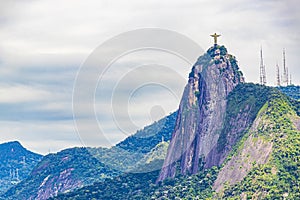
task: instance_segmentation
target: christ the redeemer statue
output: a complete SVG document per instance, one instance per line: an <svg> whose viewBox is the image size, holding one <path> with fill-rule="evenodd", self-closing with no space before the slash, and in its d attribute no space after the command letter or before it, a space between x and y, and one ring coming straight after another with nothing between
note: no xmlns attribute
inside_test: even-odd
<svg viewBox="0 0 300 200"><path fill-rule="evenodd" d="M215 33L211 35L210 36L214 38L214 45L217 45L217 39L220 35L221 37L221 35Z"/></svg>

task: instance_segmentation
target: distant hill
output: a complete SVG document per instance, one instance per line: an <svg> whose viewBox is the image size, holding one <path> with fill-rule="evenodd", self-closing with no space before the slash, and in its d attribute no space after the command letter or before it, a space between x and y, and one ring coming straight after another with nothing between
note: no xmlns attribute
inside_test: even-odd
<svg viewBox="0 0 300 200"><path fill-rule="evenodd" d="M289 85L291 86L282 87L284 86L278 87L277 88L285 94L292 98L297 99L295 100L300 100L300 86L299 86Z"/></svg>
<svg viewBox="0 0 300 200"><path fill-rule="evenodd" d="M123 141L117 144L116 147L117 147L121 148L130 152L137 152L146 153L150 152L152 148L153 148L164 139L165 141L169 141L171 139L171 135L175 125L177 114L177 112L173 112L173 113L150 125L145 127L144 129L138 131L133 135L128 137Z"/></svg>
<svg viewBox="0 0 300 200"><path fill-rule="evenodd" d="M139 195L139 190L144 192L147 190L151 191L153 187L158 187L154 184L157 177L160 169L163 163L167 150L168 146L168 142L163 141L158 144L139 161L137 165L138 167L130 172L126 172L115 177L111 179L106 179L100 182L95 182L94 184L78 189L78 191L66 193L57 197L49 198L52 199L60 199L69 198L69 194L71 199L126 199L129 197L133 197L137 199L143 199L147 197L145 196ZM75 193L75 197L73 196Z"/></svg>
<svg viewBox="0 0 300 200"><path fill-rule="evenodd" d="M42 161L35 167L28 178L12 188L1 197L7 199L46 199L60 193L64 193L98 182L104 181L119 175L127 171L138 170L147 171L151 167L160 168L162 164L172 132L174 128L176 116L176 111L162 119L138 131L133 135L127 138L115 146L110 148L73 148L64 150L55 154L50 154L44 157Z"/></svg>
<svg viewBox="0 0 300 200"><path fill-rule="evenodd" d="M102 179L108 178L117 175L116 171L110 169L94 157L90 155L88 148L70 148L72 149L67 149L55 154L50 154L44 157L31 172L27 179L7 191L3 197L6 199L46 199L57 194L59 192L66 192L76 188L91 184Z"/></svg>
<svg viewBox="0 0 300 200"><path fill-rule="evenodd" d="M42 155L37 154L27 150L19 142L13 141L15 142L9 142L0 144L0 194L4 192L14 185L27 178L31 171L42 158Z"/></svg>

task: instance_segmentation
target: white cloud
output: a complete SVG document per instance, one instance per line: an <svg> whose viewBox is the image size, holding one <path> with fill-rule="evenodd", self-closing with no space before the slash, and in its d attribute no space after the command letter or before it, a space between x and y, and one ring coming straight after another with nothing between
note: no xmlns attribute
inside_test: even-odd
<svg viewBox="0 0 300 200"><path fill-rule="evenodd" d="M0 130L1 134L0 143L17 140L21 142L24 146L30 150L43 154L47 154L50 149L50 152L55 152L64 148L67 148L71 146L83 146L74 128L72 120L66 121L42 121L37 120L33 121L0 121Z"/></svg>
<svg viewBox="0 0 300 200"><path fill-rule="evenodd" d="M45 99L46 99L52 96L49 92L34 88L22 85L13 85L15 86L9 85L2 85L4 84L0 85L0 103L15 103L34 102L39 101Z"/></svg>

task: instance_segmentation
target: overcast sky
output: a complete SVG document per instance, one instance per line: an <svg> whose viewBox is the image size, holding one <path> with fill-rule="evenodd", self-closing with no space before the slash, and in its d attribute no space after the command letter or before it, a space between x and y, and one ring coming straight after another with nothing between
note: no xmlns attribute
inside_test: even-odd
<svg viewBox="0 0 300 200"><path fill-rule="evenodd" d="M127 31L142 28L158 28L172 30L184 35L194 41L205 50L211 46L213 41L209 35L215 32L220 33L219 44L224 44L230 53L236 56L247 82L259 82L259 50L262 45L267 73L267 79L268 85L275 85L275 66L277 62L282 68L282 48L286 49L287 65L291 74L293 83L299 85L300 69L298 65L299 60L300 32L300 10L297 0L230 0L226 1L216 0L185 0L163 1L159 0L147 1L133 0L129 1L115 0L14 0L8 1L0 0L0 119L0 143L17 139L28 149L41 153L55 152L67 147L89 145L81 141L73 121L72 106L72 94L74 81L78 70L94 49L112 37ZM106 75L103 84L109 88L119 88L114 83L120 81L120 77L127 78L126 86L130 86L129 81L136 72L132 71L138 60L140 64L147 64L151 63L151 59L160 57L160 63L169 68L160 67L157 76L168 81L173 91L152 85L147 85L139 88L127 99L130 118L138 129L177 109L180 99L176 94L181 93L188 76L191 66L187 63L166 53L146 51L142 53L138 52L123 57L116 61ZM131 129L125 130L119 130L120 126L111 116L111 107L107 105L107 111L95 113L102 127L109 137L90 145L97 146L109 146L116 143L135 131ZM111 96L96 95L95 107L106 105L104 101L110 102ZM148 74L147 68L141 67L139 73ZM156 67L152 66L149 72L149 78ZM170 73L170 65L175 68L174 74ZM167 69L169 76L161 75Z"/></svg>

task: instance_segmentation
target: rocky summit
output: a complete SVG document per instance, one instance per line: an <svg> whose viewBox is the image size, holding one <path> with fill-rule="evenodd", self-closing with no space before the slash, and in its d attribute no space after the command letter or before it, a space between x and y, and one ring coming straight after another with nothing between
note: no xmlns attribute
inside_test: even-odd
<svg viewBox="0 0 300 200"><path fill-rule="evenodd" d="M181 175L198 173L200 162L207 163L207 167L220 163L224 158L214 153L216 148L219 137L222 130L225 117L227 96L238 84L244 82L244 78L238 67L237 62L234 56L227 53L227 49L223 46L215 45L209 49L204 55L200 57L194 65L191 72L180 103L176 124L168 150L167 156L165 160L164 165L160 174L158 181L164 180L168 177L174 177L176 174L176 169L179 167Z"/></svg>

